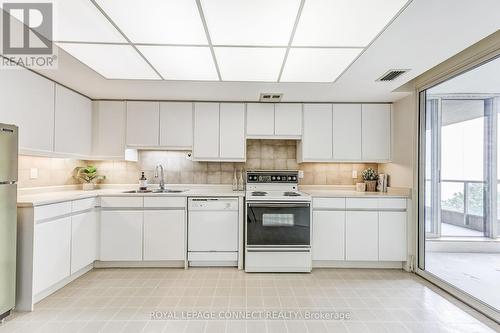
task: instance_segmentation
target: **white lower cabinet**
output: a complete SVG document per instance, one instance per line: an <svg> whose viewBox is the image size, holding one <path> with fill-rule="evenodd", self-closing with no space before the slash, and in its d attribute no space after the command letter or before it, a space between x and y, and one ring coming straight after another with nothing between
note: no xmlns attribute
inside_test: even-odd
<svg viewBox="0 0 500 333"><path fill-rule="evenodd" d="M72 216L71 227L71 274L72 274L89 265L96 260L97 250L97 236L98 228L96 212L94 211L90 211Z"/></svg>
<svg viewBox="0 0 500 333"><path fill-rule="evenodd" d="M345 260L345 223L346 211L313 211L313 233L312 260Z"/></svg>
<svg viewBox="0 0 500 333"><path fill-rule="evenodd" d="M357 261L378 261L378 211L347 211L346 214L346 260Z"/></svg>
<svg viewBox="0 0 500 333"><path fill-rule="evenodd" d="M35 295L47 289L70 275L70 265L71 227L71 217L65 217L45 222L37 223L34 231L33 260L33 294Z"/></svg>
<svg viewBox="0 0 500 333"><path fill-rule="evenodd" d="M186 255L185 242L185 214L184 210L148 210L144 212L144 260L184 260Z"/></svg>
<svg viewBox="0 0 500 333"><path fill-rule="evenodd" d="M101 212L101 229L100 252L100 261L138 261L142 260L143 220L143 212L130 210L110 210Z"/></svg>
<svg viewBox="0 0 500 333"><path fill-rule="evenodd" d="M379 260L384 261L407 261L407 233L406 229L407 217L406 212L379 212L379 256Z"/></svg>

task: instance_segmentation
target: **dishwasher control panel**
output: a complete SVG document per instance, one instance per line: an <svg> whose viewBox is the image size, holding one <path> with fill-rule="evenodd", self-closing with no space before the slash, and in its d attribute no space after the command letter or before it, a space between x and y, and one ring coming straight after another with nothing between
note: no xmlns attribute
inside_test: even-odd
<svg viewBox="0 0 500 333"><path fill-rule="evenodd" d="M231 199L225 198L190 198L188 204L188 210L206 210L213 211L238 210L238 198Z"/></svg>

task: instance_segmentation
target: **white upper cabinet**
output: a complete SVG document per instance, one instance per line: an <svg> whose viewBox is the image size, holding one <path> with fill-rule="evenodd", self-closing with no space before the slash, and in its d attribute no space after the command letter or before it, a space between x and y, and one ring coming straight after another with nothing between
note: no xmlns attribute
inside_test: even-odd
<svg viewBox="0 0 500 333"><path fill-rule="evenodd" d="M270 136L274 136L275 117L274 116L274 104L256 103L248 103L247 106L247 127L246 125L247 132L247 136L262 137Z"/></svg>
<svg viewBox="0 0 500 333"><path fill-rule="evenodd" d="M121 101L93 101L92 128L92 157L98 159L123 159L125 150L126 120L126 109L125 102Z"/></svg>
<svg viewBox="0 0 500 333"><path fill-rule="evenodd" d="M157 147L159 144L159 121L160 117L159 110L159 102L149 102L129 101L127 104L127 113L126 142L127 146L136 147Z"/></svg>
<svg viewBox="0 0 500 333"><path fill-rule="evenodd" d="M193 131L193 103L177 102L160 102L160 145L162 148L177 149L192 149Z"/></svg>
<svg viewBox="0 0 500 333"><path fill-rule="evenodd" d="M304 130L302 142L299 146L299 151L302 151L297 155L304 161L328 161L332 160L332 104L303 104L304 120Z"/></svg>
<svg viewBox="0 0 500 333"><path fill-rule="evenodd" d="M217 160L219 157L219 103L194 103L194 124L193 147L193 159L198 160Z"/></svg>
<svg viewBox="0 0 500 333"><path fill-rule="evenodd" d="M362 161L390 161L391 157L391 105L387 104L362 104Z"/></svg>
<svg viewBox="0 0 500 333"><path fill-rule="evenodd" d="M91 155L92 115L92 109L91 100L67 88L56 84L55 97L55 153L62 153L67 156L76 156L87 157Z"/></svg>
<svg viewBox="0 0 500 333"><path fill-rule="evenodd" d="M220 156L221 160L244 161L246 156L245 121L245 105L240 103L222 103L220 106Z"/></svg>
<svg viewBox="0 0 500 333"><path fill-rule="evenodd" d="M361 125L361 104L333 104L333 159L339 161L361 161L361 142L362 138Z"/></svg>
<svg viewBox="0 0 500 333"><path fill-rule="evenodd" d="M19 128L19 148L21 153L30 154L45 154L53 152L54 146L54 83L30 71L20 68L15 70L3 70L0 76L0 122L4 123L17 125Z"/></svg>
<svg viewBox="0 0 500 333"><path fill-rule="evenodd" d="M302 104L275 104L275 135L278 136L300 137L302 134Z"/></svg>

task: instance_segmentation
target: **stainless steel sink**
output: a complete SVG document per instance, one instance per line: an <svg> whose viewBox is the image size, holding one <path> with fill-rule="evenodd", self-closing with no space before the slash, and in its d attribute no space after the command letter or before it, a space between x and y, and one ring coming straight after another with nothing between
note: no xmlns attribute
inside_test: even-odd
<svg viewBox="0 0 500 333"><path fill-rule="evenodd" d="M153 193L182 193L188 191L184 189L185 190L173 189L166 189L160 190L162 189L156 189L158 190L154 190Z"/></svg>
<svg viewBox="0 0 500 333"><path fill-rule="evenodd" d="M131 190L127 191L122 192L124 193L150 193L154 191L151 190Z"/></svg>

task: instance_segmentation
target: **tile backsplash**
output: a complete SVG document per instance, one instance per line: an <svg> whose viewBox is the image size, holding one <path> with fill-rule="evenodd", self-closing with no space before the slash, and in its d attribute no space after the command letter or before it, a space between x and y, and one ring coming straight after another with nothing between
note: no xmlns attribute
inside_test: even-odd
<svg viewBox="0 0 500 333"><path fill-rule="evenodd" d="M65 185L78 183L72 177L74 168L78 166L93 165L97 167L99 174L107 176L103 183L112 184L136 184L142 170L150 183L158 183L158 179L154 179L154 170L156 165L161 164L165 167L166 182L173 184L231 184L235 171L246 170L304 170L304 178L300 180L300 184L307 185L348 185L353 184L361 180L361 171L369 166L377 170L377 164L327 163L304 163L298 164L296 158L296 140L247 140L247 161L243 163L213 162L196 162L187 158L188 152L178 151L139 151L139 162L111 161L86 161L66 159L20 156L19 173L19 187L31 187L55 185ZM30 179L30 169L34 167L38 168L39 179ZM352 178L352 170L357 170L358 176L357 180Z"/></svg>

